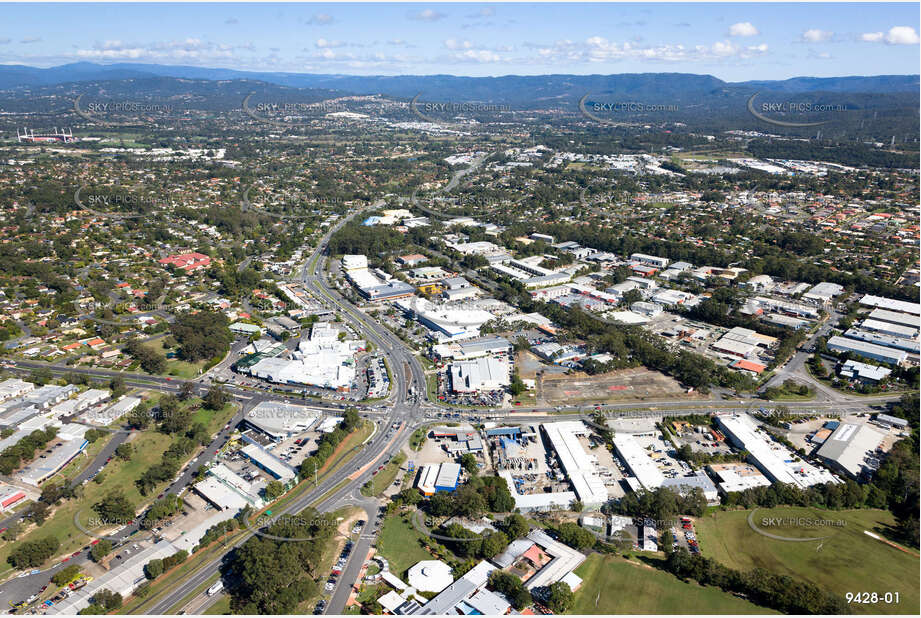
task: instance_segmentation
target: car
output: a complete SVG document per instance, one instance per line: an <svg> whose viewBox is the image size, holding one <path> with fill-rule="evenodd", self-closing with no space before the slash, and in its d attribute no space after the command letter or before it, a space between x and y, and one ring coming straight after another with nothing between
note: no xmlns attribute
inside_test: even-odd
<svg viewBox="0 0 921 618"><path fill-rule="evenodd" d="M67 562L71 559L70 558L69 556L65 558L61 561L62 563Z"/></svg>
<svg viewBox="0 0 921 618"><path fill-rule="evenodd" d="M81 551L76 551L70 556L75 557L76 557L80 555L81 553Z"/></svg>
<svg viewBox="0 0 921 618"><path fill-rule="evenodd" d="M91 542L90 545L94 546L100 543L100 539L96 539Z"/></svg>

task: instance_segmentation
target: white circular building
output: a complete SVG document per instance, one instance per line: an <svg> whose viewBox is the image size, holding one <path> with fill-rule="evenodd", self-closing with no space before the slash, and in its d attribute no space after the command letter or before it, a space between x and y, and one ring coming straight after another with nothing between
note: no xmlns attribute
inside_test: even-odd
<svg viewBox="0 0 921 618"><path fill-rule="evenodd" d="M410 568L408 572L408 582L410 587L418 591L433 592L440 592L452 584L454 580L451 567L447 564L439 560L427 560L419 562Z"/></svg>

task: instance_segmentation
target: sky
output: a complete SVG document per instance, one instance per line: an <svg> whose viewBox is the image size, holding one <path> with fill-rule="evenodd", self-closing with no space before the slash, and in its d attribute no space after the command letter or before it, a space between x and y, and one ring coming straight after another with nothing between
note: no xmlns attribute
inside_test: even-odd
<svg viewBox="0 0 921 618"><path fill-rule="evenodd" d="M464 4L422 2L385 4L187 3L155 4L0 4L0 63L46 67L81 61L103 63L130 62L229 68L247 70L366 75L445 74L473 76L663 72L710 74L727 81L815 76L919 74L919 3L674 3L629 4L625 3L476 3Z"/></svg>

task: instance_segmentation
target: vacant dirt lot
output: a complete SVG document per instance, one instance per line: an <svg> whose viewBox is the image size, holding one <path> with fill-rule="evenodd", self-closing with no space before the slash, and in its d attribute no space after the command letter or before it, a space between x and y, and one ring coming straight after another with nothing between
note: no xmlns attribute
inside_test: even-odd
<svg viewBox="0 0 921 618"><path fill-rule="evenodd" d="M538 396L549 404L589 401L594 402L640 400L654 400L664 398L677 397L693 399L695 395L688 395L677 381L660 373L643 368L633 368L592 376L582 373L575 373L571 375L543 376L538 385Z"/></svg>

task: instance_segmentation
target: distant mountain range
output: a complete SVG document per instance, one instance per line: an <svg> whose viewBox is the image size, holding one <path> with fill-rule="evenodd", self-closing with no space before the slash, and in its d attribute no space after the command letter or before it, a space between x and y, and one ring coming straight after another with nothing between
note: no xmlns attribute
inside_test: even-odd
<svg viewBox="0 0 921 618"><path fill-rule="evenodd" d="M920 84L918 75L851 76L826 78L798 77L785 80L763 80L740 82L726 82L709 75L658 73L603 75L574 75L558 74L534 76L464 77L447 75L365 76L271 72L251 72L228 69L125 63L106 65L82 62L43 69L19 65L0 65L0 90L26 90L71 83L123 80L144 80L160 77L211 81L246 80L286 87L335 91L345 94L377 94L400 98L411 98L420 93L428 101L446 100L503 104L525 109L545 107L554 103L570 105L589 93L596 101L601 97L628 97L632 100L686 103L694 100L705 103L702 99L734 99L761 91L788 94L820 93L831 94L913 94L916 99Z"/></svg>

